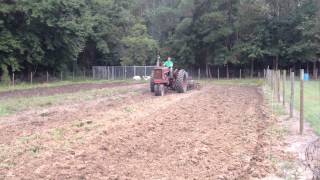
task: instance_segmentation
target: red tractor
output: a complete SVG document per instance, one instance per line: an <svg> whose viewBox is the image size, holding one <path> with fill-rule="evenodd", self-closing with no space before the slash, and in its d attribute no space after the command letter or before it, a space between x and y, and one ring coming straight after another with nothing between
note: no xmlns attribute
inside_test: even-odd
<svg viewBox="0 0 320 180"><path fill-rule="evenodd" d="M165 93L167 89L175 90L179 93L183 93L187 92L188 88L192 86L191 83L192 81L189 79L188 74L184 69L178 69L172 72L171 72L169 68L160 66L155 68L154 69L152 75L151 81L150 82L150 86L151 92L154 92L156 96L163 96Z"/></svg>

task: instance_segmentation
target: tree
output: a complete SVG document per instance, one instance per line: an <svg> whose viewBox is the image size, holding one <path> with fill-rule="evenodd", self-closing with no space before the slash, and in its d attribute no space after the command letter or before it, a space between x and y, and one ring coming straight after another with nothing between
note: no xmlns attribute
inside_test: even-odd
<svg viewBox="0 0 320 180"><path fill-rule="evenodd" d="M152 64L157 54L164 56L173 56L177 65L187 67L194 67L226 66L229 70L229 65L247 67L251 67L251 76L256 67L266 67L272 65L275 69L292 67L313 64L313 72L315 73L320 54L320 27L320 2L315 0L303 0L299 1L285 0L146 0L16 0L0 1L0 62L2 75L13 72L25 74L31 71L35 72L71 70L75 63L81 68L90 68L95 65L133 65Z"/></svg>
<svg viewBox="0 0 320 180"><path fill-rule="evenodd" d="M153 60L156 55L158 48L156 41L151 38L147 33L147 29L145 25L141 24L137 24L132 27L132 28L129 35L123 38L122 42L123 44L123 49L121 55L121 64L124 65L147 65L153 63L154 63Z"/></svg>

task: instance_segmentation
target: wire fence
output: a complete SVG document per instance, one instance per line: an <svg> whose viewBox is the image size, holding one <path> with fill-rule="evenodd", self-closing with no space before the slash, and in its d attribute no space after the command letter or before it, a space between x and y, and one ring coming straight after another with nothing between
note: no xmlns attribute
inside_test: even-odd
<svg viewBox="0 0 320 180"><path fill-rule="evenodd" d="M38 83L46 83L62 81L73 81L88 80L92 80L92 70L79 70L75 72L66 71L54 72L47 71L45 72L36 72L22 73L11 73L10 76L10 85L14 85L22 83L31 83L29 84Z"/></svg>
<svg viewBox="0 0 320 180"><path fill-rule="evenodd" d="M290 118L297 117L299 118L299 131L301 135L304 133L305 125L306 120L311 126L317 134L320 134L320 81L316 79L311 80L308 73L307 73L302 69L299 71L290 71L288 72L285 70L280 71L266 70L266 83L270 88L272 96L272 101L277 102L274 104L281 104L281 106L286 107L283 109L289 109ZM320 140L311 143L306 150L306 164L311 170L316 178L316 179L320 178Z"/></svg>
<svg viewBox="0 0 320 180"><path fill-rule="evenodd" d="M308 74L303 70L296 72L287 72L286 70L280 71L266 70L266 81L273 93L275 100L280 103L285 107L289 107L290 118L297 114L300 116L300 132L303 133L304 120L307 120L315 130L316 132L320 134L320 80L311 80Z"/></svg>
<svg viewBox="0 0 320 180"><path fill-rule="evenodd" d="M224 67L209 67L205 68L187 68L188 75L195 79L202 79L206 78L211 79L229 79L240 78L238 79L247 78L262 78L264 73L264 69L251 71L247 69L241 69L237 68L231 69ZM94 79L119 80L131 79L136 76L141 76L139 77L147 76L151 76L153 70L156 66L95 66L92 68L93 78Z"/></svg>
<svg viewBox="0 0 320 180"><path fill-rule="evenodd" d="M151 76L153 70L155 66L94 66L90 69L78 69L74 72L66 71L49 71L22 73L18 73L20 72L10 74L10 85L13 85L21 83L46 83L62 81L71 81L94 80L129 80L136 76L141 76L141 80L143 76ZM189 76L196 80L205 79L237 79L258 78L262 78L266 76L266 70L262 69L258 69L252 70L244 68L224 66L209 66L200 68L192 67L186 68Z"/></svg>
<svg viewBox="0 0 320 180"><path fill-rule="evenodd" d="M97 79L114 80L122 80L131 79L136 76L141 76L139 77L147 76L151 76L153 70L155 66L93 66L92 71L92 73L93 79Z"/></svg>

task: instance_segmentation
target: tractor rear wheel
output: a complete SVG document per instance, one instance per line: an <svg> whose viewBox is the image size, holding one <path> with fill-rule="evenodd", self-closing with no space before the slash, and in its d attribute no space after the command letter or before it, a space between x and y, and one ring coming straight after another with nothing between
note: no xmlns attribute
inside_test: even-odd
<svg viewBox="0 0 320 180"><path fill-rule="evenodd" d="M155 92L155 84L152 78L150 81L150 88L151 92Z"/></svg>
<svg viewBox="0 0 320 180"><path fill-rule="evenodd" d="M188 73L184 70L179 70L176 81L175 82L175 88L178 93L183 93L187 92L188 84Z"/></svg>
<svg viewBox="0 0 320 180"><path fill-rule="evenodd" d="M160 84L158 84L154 86L155 88L155 95L158 96L164 96L165 92L165 88L163 84L158 85Z"/></svg>

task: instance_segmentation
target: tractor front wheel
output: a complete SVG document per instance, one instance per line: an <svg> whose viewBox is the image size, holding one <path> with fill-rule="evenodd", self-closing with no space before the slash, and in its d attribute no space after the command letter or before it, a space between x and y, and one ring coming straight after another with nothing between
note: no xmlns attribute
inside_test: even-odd
<svg viewBox="0 0 320 180"><path fill-rule="evenodd" d="M184 70L182 69L181 71L180 69L177 75L177 78L175 82L175 88L178 93L183 93L187 92L188 84L188 73Z"/></svg>
<svg viewBox="0 0 320 180"><path fill-rule="evenodd" d="M158 84L154 86L155 90L155 95L158 96L164 96L165 92L165 88L163 84L158 85Z"/></svg>

